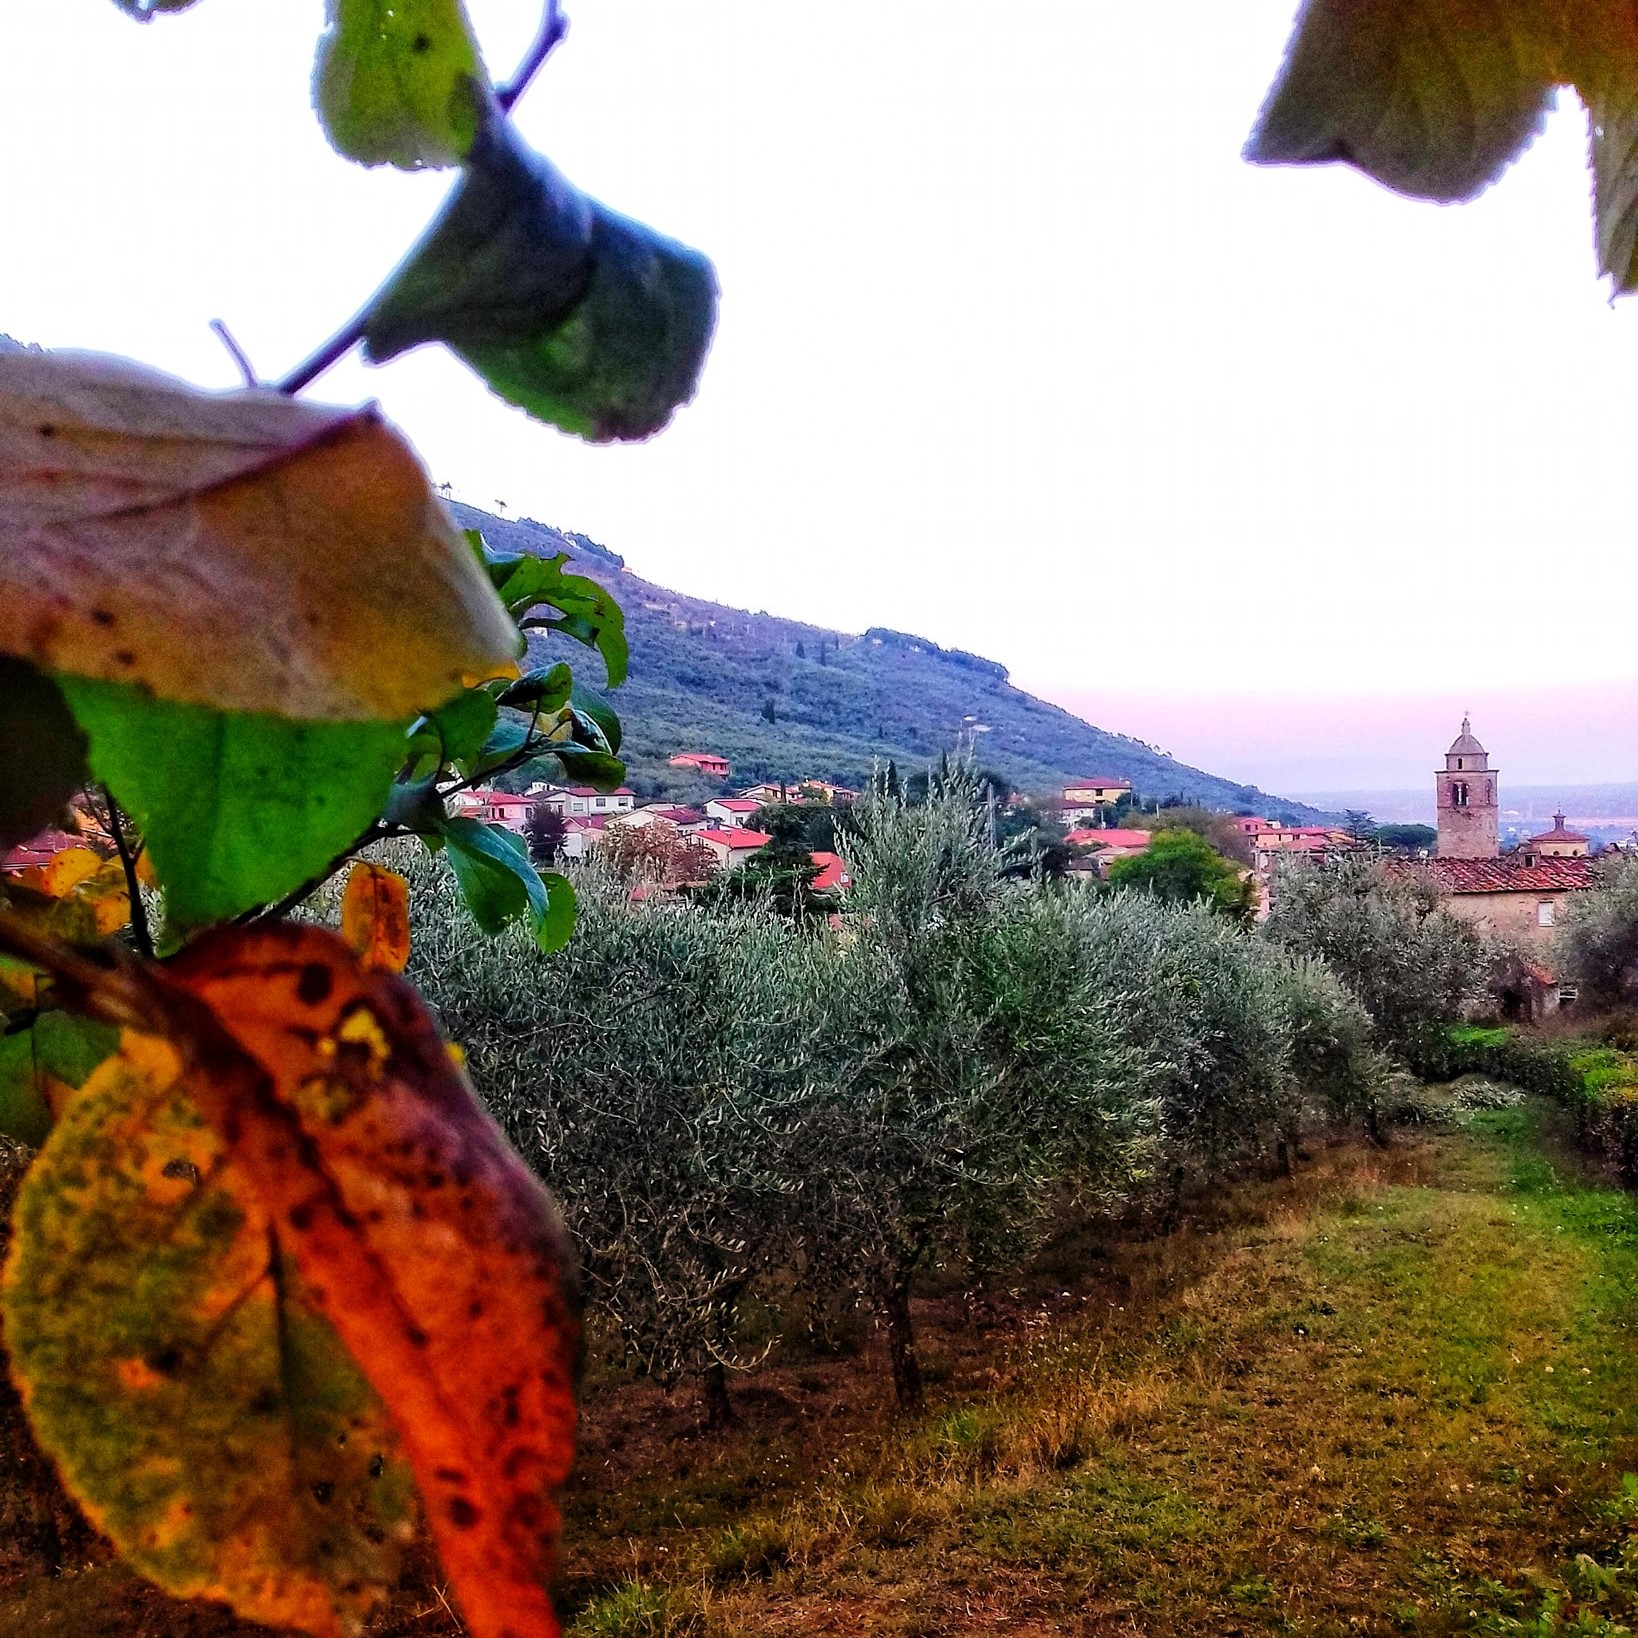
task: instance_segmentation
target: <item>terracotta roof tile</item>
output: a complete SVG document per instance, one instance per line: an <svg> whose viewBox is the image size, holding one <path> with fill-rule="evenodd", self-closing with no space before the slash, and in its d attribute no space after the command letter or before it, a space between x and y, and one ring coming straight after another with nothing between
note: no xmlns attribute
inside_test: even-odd
<svg viewBox="0 0 1638 1638"><path fill-rule="evenodd" d="M1494 859L1435 859L1410 868L1425 870L1440 890L1450 894L1505 892L1550 892L1589 889L1596 885L1595 862L1585 857L1538 857L1528 865L1520 857L1508 856Z"/></svg>

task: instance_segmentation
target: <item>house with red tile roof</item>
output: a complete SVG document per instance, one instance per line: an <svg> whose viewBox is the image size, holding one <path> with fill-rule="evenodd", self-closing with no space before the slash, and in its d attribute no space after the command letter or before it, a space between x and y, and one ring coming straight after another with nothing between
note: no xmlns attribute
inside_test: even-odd
<svg viewBox="0 0 1638 1638"><path fill-rule="evenodd" d="M459 793L452 799L457 816L497 825L521 835L525 832L529 814L537 799L531 796L508 793L486 788L473 788Z"/></svg>
<svg viewBox="0 0 1638 1638"><path fill-rule="evenodd" d="M1596 863L1588 857L1588 838L1566 828L1563 812L1556 814L1554 829L1519 845L1512 853L1502 853L1498 846L1499 772L1489 765L1487 750L1472 733L1470 720L1464 716L1460 733L1446 754L1446 767L1435 772L1438 842L1436 858L1421 865L1401 867L1421 871L1440 893L1447 909L1485 932L1507 936L1540 953L1550 950L1567 898L1598 886Z"/></svg>
<svg viewBox="0 0 1638 1638"><path fill-rule="evenodd" d="M679 753L668 758L670 767L692 768L709 777L727 780L731 770L728 759L711 753Z"/></svg>
<svg viewBox="0 0 1638 1638"><path fill-rule="evenodd" d="M631 812L636 806L635 792L623 786L612 792L600 792L588 786L560 786L538 782L529 787L528 797L555 809L563 817L622 814Z"/></svg>
<svg viewBox="0 0 1638 1638"><path fill-rule="evenodd" d="M835 853L823 851L815 851L809 856L818 870L810 885L811 891L824 894L845 892L851 885L851 874L845 860Z"/></svg>
<svg viewBox="0 0 1638 1638"><path fill-rule="evenodd" d="M692 835L711 826L711 819L699 809L674 804L657 803L634 809L628 813L611 816L610 823L629 828L644 828L657 822L667 824L684 835Z"/></svg>
<svg viewBox="0 0 1638 1638"><path fill-rule="evenodd" d="M712 820L723 826L732 827L740 826L758 811L765 804L746 797L711 799L704 804L704 813Z"/></svg>
<svg viewBox="0 0 1638 1638"><path fill-rule="evenodd" d="M1151 831L1140 829L1110 827L1077 829L1069 831L1065 840L1081 852L1082 859L1070 868L1106 877L1110 864L1117 859L1136 855L1147 849L1154 837Z"/></svg>
<svg viewBox="0 0 1638 1638"><path fill-rule="evenodd" d="M706 829L697 833L697 839L706 846L723 869L738 868L759 849L769 843L772 838L765 833L736 827Z"/></svg>

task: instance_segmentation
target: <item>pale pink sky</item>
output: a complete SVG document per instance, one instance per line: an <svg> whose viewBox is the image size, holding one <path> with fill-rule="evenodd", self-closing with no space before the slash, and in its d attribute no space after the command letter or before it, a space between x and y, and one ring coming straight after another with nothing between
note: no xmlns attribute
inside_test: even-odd
<svg viewBox="0 0 1638 1638"><path fill-rule="evenodd" d="M1467 710L1505 785L1620 782L1637 779L1632 726L1638 719L1638 683L1623 681L1510 689L1485 686L1414 693L1388 692L1338 694L1301 688L1213 693L1159 689L1054 689L1052 698L1096 722L1120 722L1123 731L1152 742L1184 761L1276 791L1297 792L1432 787L1432 777Z"/></svg>

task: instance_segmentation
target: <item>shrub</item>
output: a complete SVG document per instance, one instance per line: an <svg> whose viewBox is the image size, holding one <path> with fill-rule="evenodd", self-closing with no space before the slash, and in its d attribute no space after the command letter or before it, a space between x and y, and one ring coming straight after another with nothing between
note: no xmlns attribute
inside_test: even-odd
<svg viewBox="0 0 1638 1638"><path fill-rule="evenodd" d="M1432 885L1417 875L1400 873L1373 859L1347 858L1319 868L1296 860L1280 868L1264 935L1296 953L1321 957L1364 1005L1377 1028L1378 1040L1401 1051L1427 1025L1441 1026L1487 990L1495 953L1474 929L1444 909Z"/></svg>
<svg viewBox="0 0 1638 1638"><path fill-rule="evenodd" d="M1638 1000L1638 859L1627 859L1606 875L1597 891L1573 895L1566 907L1565 920L1556 941L1564 976L1580 984L1584 997L1596 1006L1615 1007Z"/></svg>

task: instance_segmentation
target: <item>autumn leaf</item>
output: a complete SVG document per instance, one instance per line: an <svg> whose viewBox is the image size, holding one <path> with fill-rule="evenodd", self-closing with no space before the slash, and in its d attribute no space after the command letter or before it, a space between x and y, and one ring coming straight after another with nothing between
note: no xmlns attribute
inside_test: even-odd
<svg viewBox="0 0 1638 1638"><path fill-rule="evenodd" d="M16 913L37 928L62 939L86 942L116 931L130 923L130 905L127 880L119 860L104 860L87 848L67 848L42 865L31 867L9 878L7 892Z"/></svg>
<svg viewBox="0 0 1638 1638"><path fill-rule="evenodd" d="M314 101L331 142L343 154L366 165L386 163L405 169L456 164L467 155L477 129L481 88L488 84L462 0L328 0L328 26L321 40L314 79Z"/></svg>
<svg viewBox="0 0 1638 1638"><path fill-rule="evenodd" d="M318 406L263 389L211 394L118 359L21 352L0 354L0 649L50 672L140 686L163 700L305 719L404 721L449 699L469 679L512 674L519 638L409 447L375 410Z"/></svg>
<svg viewBox="0 0 1638 1638"><path fill-rule="evenodd" d="M394 975L362 970L339 937L320 928L277 925L207 934L164 967L143 969L152 1004L189 1056L188 1092L258 1194L314 1305L332 1324L390 1412L423 1499L432 1532L473 1638L535 1638L558 1631L547 1588L558 1527L556 1496L572 1461L578 1325L567 1288L568 1248L551 1202L474 1097L414 990Z"/></svg>
<svg viewBox="0 0 1638 1638"><path fill-rule="evenodd" d="M68 847L55 854L45 863L25 869L18 876L19 883L53 899L66 898L80 883L97 874L104 861L94 852L86 847Z"/></svg>
<svg viewBox="0 0 1638 1638"><path fill-rule="evenodd" d="M162 1040L127 1034L121 1050L89 1076L24 1179L3 1290L7 1343L32 1424L88 1514L134 1567L177 1595L223 1598L250 1619L321 1635L348 1631L394 1581L398 1548L409 1535L413 1491L398 1440L382 1405L306 1293L257 1191L187 1096L179 1056Z"/></svg>
<svg viewBox="0 0 1638 1638"><path fill-rule="evenodd" d="M408 885L404 877L372 861L360 859L351 866L343 893L341 917L341 935L364 968L396 973L404 971L410 952Z"/></svg>

